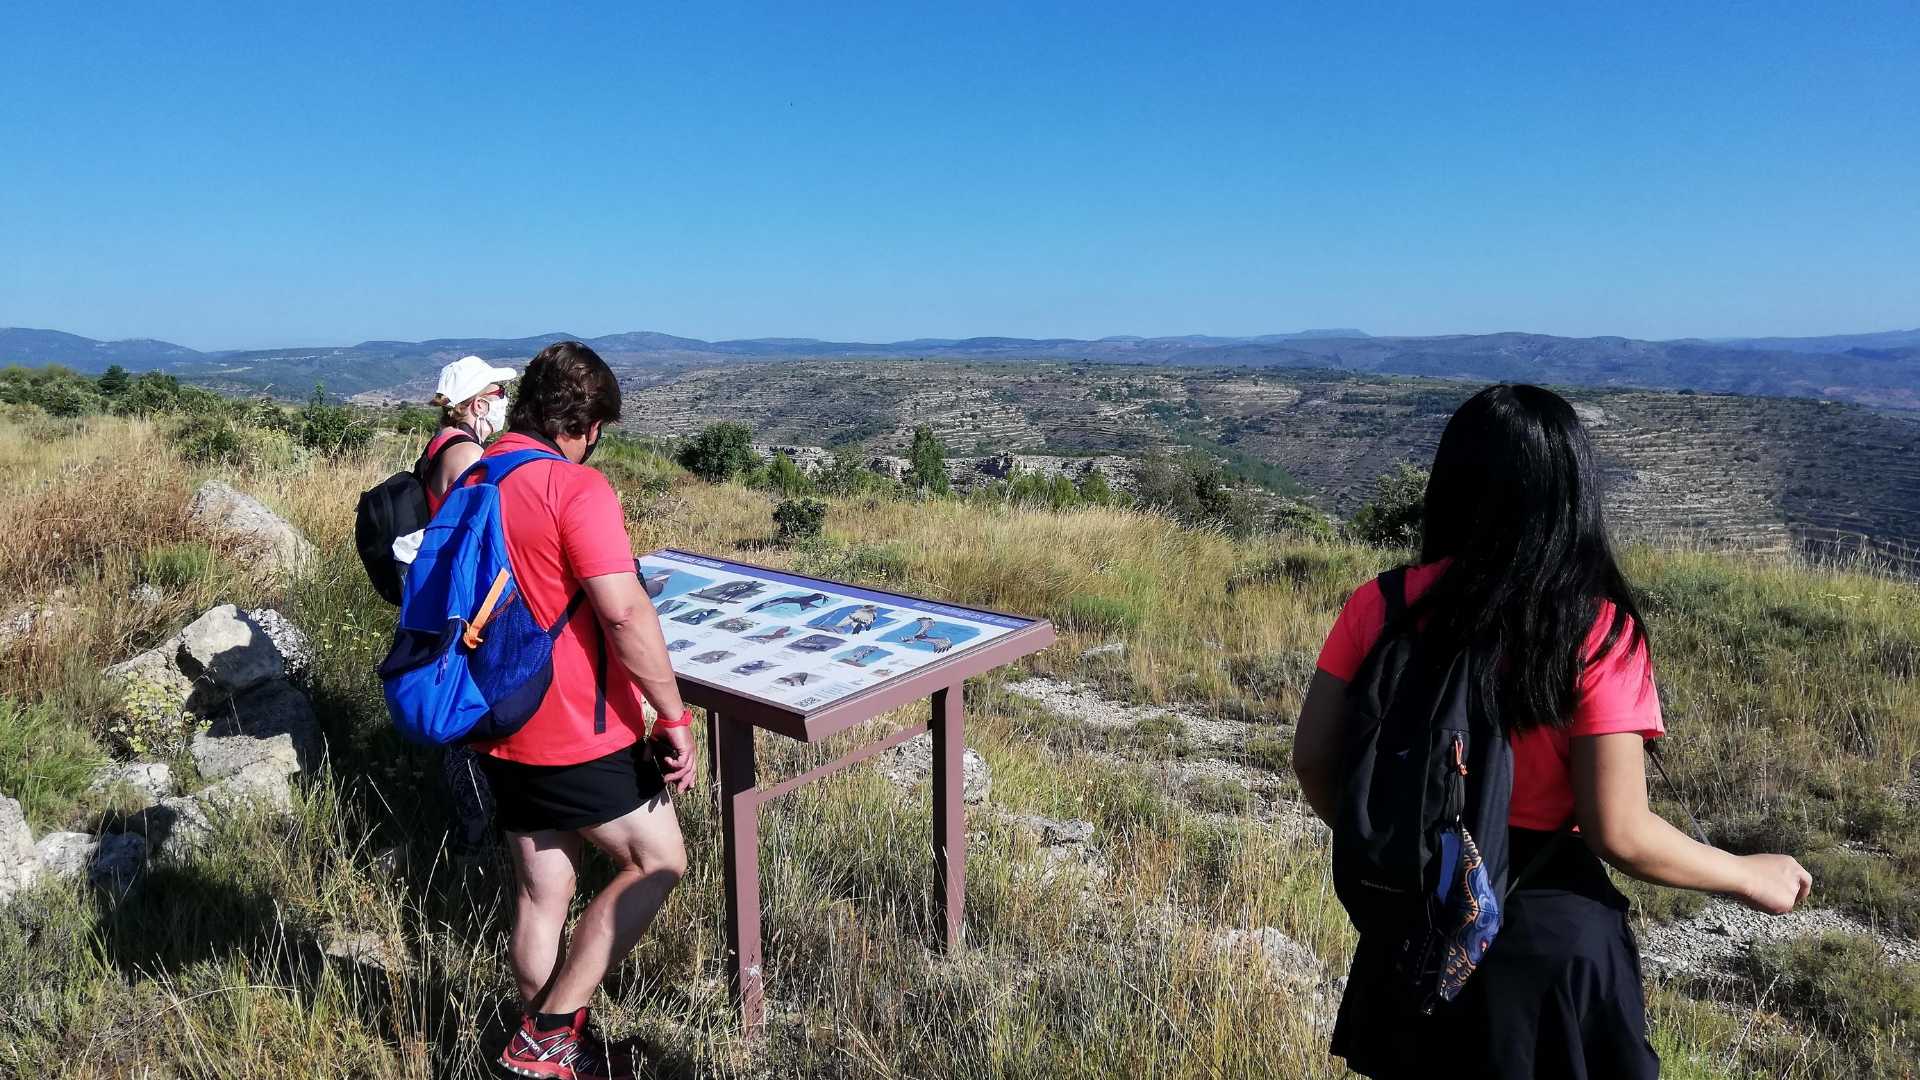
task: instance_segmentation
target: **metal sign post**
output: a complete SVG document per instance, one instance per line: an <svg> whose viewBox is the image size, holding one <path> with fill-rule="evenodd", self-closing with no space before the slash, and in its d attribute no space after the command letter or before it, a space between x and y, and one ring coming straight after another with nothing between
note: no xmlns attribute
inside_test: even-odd
<svg viewBox="0 0 1920 1080"><path fill-rule="evenodd" d="M929 731L932 742L934 900L942 931L938 947L952 950L961 944L964 916L966 827L963 797L964 681L1050 646L1056 634L1046 622L664 549L641 558L638 569L661 615L682 696L706 712L711 774L718 782L724 852L728 942L733 960L732 983L744 1025L751 1030L765 1020L757 843L762 805ZM812 744L915 701L928 702L928 718L797 776L761 787L754 758L756 728Z"/></svg>

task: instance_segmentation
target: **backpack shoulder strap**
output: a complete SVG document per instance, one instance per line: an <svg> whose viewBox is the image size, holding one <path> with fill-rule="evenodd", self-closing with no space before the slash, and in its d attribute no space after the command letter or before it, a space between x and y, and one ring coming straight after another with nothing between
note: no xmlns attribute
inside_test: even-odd
<svg viewBox="0 0 1920 1080"><path fill-rule="evenodd" d="M441 457L452 447L465 443L480 445L479 440L464 431L457 431L443 441L436 447L429 443L430 453L426 448L415 465L414 474L423 484L428 482Z"/></svg>
<svg viewBox="0 0 1920 1080"><path fill-rule="evenodd" d="M497 486L509 475L523 465L539 460L566 461L566 457L544 449L529 449L482 457L471 466L454 482L449 491L465 486L479 479Z"/></svg>
<svg viewBox="0 0 1920 1080"><path fill-rule="evenodd" d="M1380 574L1376 580L1385 605L1386 623L1390 624L1397 620L1405 613L1407 606L1405 583L1406 571L1405 567L1397 567Z"/></svg>

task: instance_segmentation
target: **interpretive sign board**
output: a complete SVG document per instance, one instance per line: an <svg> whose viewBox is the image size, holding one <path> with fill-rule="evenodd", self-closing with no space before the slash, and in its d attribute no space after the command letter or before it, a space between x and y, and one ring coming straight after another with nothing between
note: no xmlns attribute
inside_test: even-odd
<svg viewBox="0 0 1920 1080"><path fill-rule="evenodd" d="M931 734L933 891L942 947L957 948L963 938L966 835L963 804L964 680L1045 648L1055 640L1047 622L745 564L674 549L662 549L638 559L637 570L658 612L683 699L707 712L707 744L721 812L732 984L747 1028L761 1024L764 1012L758 859L759 817L763 805L806 784L923 735ZM926 722L904 727L800 775L762 786L756 770L755 731L760 728L812 743L914 701L930 704Z"/></svg>
<svg viewBox="0 0 1920 1080"><path fill-rule="evenodd" d="M1004 638L1045 626L1037 620L795 574L667 548L640 558L639 572L661 620L674 670L680 678L799 719L886 688L935 668L946 669Z"/></svg>

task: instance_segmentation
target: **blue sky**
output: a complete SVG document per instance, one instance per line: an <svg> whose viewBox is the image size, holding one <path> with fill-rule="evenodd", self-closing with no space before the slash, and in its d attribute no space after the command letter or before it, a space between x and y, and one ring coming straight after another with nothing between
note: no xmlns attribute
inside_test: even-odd
<svg viewBox="0 0 1920 1080"><path fill-rule="evenodd" d="M300 14L243 7L15 5L0 36L0 324L53 327L97 337L155 336L202 348L646 328L707 338L786 335L881 341L914 336L1259 333L1332 325L1399 334L1520 330L1650 337L1828 333L1920 325L1920 3L1444 6L1101 4L330 5Z"/></svg>

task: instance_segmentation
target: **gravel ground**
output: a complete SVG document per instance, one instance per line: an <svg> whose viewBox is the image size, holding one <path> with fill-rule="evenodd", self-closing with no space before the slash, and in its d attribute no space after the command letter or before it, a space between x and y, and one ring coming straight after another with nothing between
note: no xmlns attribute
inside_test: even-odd
<svg viewBox="0 0 1920 1080"><path fill-rule="evenodd" d="M1035 676L1007 684L1009 692L1037 703L1062 716L1077 718L1090 727L1101 729L1127 728L1146 720L1171 717L1181 721L1188 736L1200 747L1214 749L1236 749L1244 743L1249 725L1170 707L1132 704L1110 698L1092 688L1043 676Z"/></svg>
<svg viewBox="0 0 1920 1080"><path fill-rule="evenodd" d="M1876 941L1891 960L1920 961L1920 943L1883 933L1844 913L1825 908L1803 908L1783 917L1756 912L1736 903L1715 898L1702 911L1681 920L1645 929L1640 935L1641 955L1650 971L1665 975L1707 974L1740 975L1740 961L1754 944L1813 936L1836 931L1868 937Z"/></svg>

